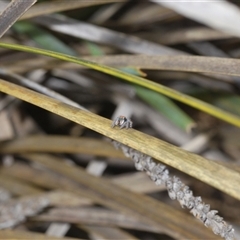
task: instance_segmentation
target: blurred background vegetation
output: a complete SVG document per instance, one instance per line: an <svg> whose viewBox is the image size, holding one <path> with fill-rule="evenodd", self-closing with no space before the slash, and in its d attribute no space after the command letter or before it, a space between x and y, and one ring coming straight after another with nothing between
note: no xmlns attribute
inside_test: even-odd
<svg viewBox="0 0 240 240"><path fill-rule="evenodd" d="M176 2L132 0L53 0L32 2L25 10L21 10L21 1L2 1L0 3L0 64L0 121L1 125L0 138L1 167L0 172L0 230L0 238L45 239L140 239L218 239L215 235L175 202L169 199L165 186L156 186L144 172L136 172L133 163L110 144L109 137L145 153L168 165L171 173L177 176L214 209L218 210L227 222L234 226L236 236L240 236L240 193L238 189L240 178L240 60L240 9L236 1L196 2ZM142 135L133 130L110 129L111 121L121 115L133 120L133 128L147 135ZM200 164L196 155L184 151L197 154L207 159ZM50 96L45 98L35 92Z"/></svg>

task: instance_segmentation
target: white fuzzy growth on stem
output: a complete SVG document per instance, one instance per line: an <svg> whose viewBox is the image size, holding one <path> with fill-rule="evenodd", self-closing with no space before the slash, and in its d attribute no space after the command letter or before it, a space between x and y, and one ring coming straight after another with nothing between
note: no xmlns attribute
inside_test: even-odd
<svg viewBox="0 0 240 240"><path fill-rule="evenodd" d="M178 200L180 204L183 208L188 208L193 215L195 217L205 224L205 226L211 228L214 233L215 234L220 236L226 240L234 240L234 229L223 220L223 218L216 214L219 212L215 210L210 210L210 205L206 204L202 201L201 197L194 197L192 192L178 177L174 176L173 177L169 176L169 172L165 165L158 163L154 162L151 157L129 147L116 141L112 140L113 145L118 149L121 149L126 157L130 157L134 161L136 169L140 171L145 171L150 177L157 185L163 184L166 186L169 196L173 200Z"/></svg>

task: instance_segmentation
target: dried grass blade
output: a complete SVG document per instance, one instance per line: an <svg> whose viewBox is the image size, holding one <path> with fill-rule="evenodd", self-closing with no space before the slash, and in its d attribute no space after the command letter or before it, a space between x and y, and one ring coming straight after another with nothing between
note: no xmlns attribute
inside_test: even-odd
<svg viewBox="0 0 240 240"><path fill-rule="evenodd" d="M86 230L93 238L98 239L104 240L113 239L126 239L137 240L140 239L127 232L121 229L117 228L100 226L95 226L83 225L85 226L80 225L80 227Z"/></svg>
<svg viewBox="0 0 240 240"><path fill-rule="evenodd" d="M138 53L158 55L175 55L184 54L184 52L167 47L144 40L137 37L126 35L128 34L121 33L105 28L101 27L88 23L80 21L75 20L64 16L55 15L53 16L47 16L34 18L33 21L34 22L44 26L54 31L90 41L106 44L126 51L134 53Z"/></svg>
<svg viewBox="0 0 240 240"><path fill-rule="evenodd" d="M98 5L111 3L122 2L127 0L104 0L90 1L86 1L66 0L60 0L58 1L53 1L43 2L36 5L29 11L22 16L21 20L35 17L52 13L71 10L76 9L88 7Z"/></svg>
<svg viewBox="0 0 240 240"><path fill-rule="evenodd" d="M2 186L10 191L15 195L21 196L35 194L42 192L41 190L36 187L33 187L33 186L20 181L20 183L18 179L16 179L12 178L5 174L1 170L0 181L0 186Z"/></svg>
<svg viewBox="0 0 240 240"><path fill-rule="evenodd" d="M129 191L118 186L102 178L92 176L79 167L63 164L59 158L36 154L26 154L25 157L30 160L41 164L53 171L63 176L64 176L78 184L77 187L71 188L74 193L78 194L78 193L108 207L124 213L129 214L148 224L157 226L164 232L174 237L180 237L186 239L194 238L197 236L200 238L210 238L211 234L203 228L199 221L191 225L192 219L180 211L175 210L168 206L150 197ZM184 218L185 222L180 222L182 218Z"/></svg>
<svg viewBox="0 0 240 240"><path fill-rule="evenodd" d="M163 36L157 33L152 34L152 36L150 32L151 39L153 38L157 42L168 45L175 44L179 44L191 42L200 41L207 41L214 40L231 38L233 36L205 27L193 27L195 28L190 28L172 31L173 32L165 33Z"/></svg>
<svg viewBox="0 0 240 240"><path fill-rule="evenodd" d="M0 77L8 79L9 77L13 82L18 83L19 83L22 85L30 88L34 90L59 100L66 103L67 104L77 107L81 109L86 110L86 109L77 103L59 93L48 88L42 85L27 78L23 77L20 75L9 72L3 69L0 69Z"/></svg>
<svg viewBox="0 0 240 240"><path fill-rule="evenodd" d="M150 156L164 163L180 170L214 187L240 200L239 184L240 180L240 175L236 172L222 166L214 162L211 162L197 155L187 152L160 140L132 129L125 131L119 131L111 128L111 121L89 112L84 111L60 102L56 100L43 95L7 82L0 80L0 91L10 94L16 97L66 118L72 121L82 125L137 150ZM146 143L152 143L147 146Z"/></svg>
<svg viewBox="0 0 240 240"><path fill-rule="evenodd" d="M10 179L11 178L25 182L28 182L29 184L33 184L45 189L60 189L58 188L69 190L76 189L76 184L75 184L67 179L57 174L55 174L51 171L44 171L39 169L33 168L32 168L28 165L19 163L15 163L14 165L9 168L4 168L0 170L1 174L4 176L8 175ZM14 194L21 196L22 194L17 191L16 192L14 188L9 190ZM11 183L5 185L5 187L9 189L8 187Z"/></svg>
<svg viewBox="0 0 240 240"><path fill-rule="evenodd" d="M1 142L0 145L0 152L5 153L11 153L11 154L15 153L38 152L63 153L78 153L87 154L104 157L114 157L122 159L126 158L121 152L117 150L109 143L105 141L99 140L92 138L77 138L66 136L59 136L61 135L54 136L49 135L47 136L37 135L35 136L30 136L23 139L18 139L11 141L5 142L7 143Z"/></svg>
<svg viewBox="0 0 240 240"><path fill-rule="evenodd" d="M19 19L22 14L28 10L37 0L30 0L26 1L18 0L12 0L11 2L3 12L1 13L0 18L0 37L2 37L5 32Z"/></svg>
<svg viewBox="0 0 240 240"><path fill-rule="evenodd" d="M122 228L139 230L144 231L149 231L158 233L162 233L161 228L151 225L145 223L131 216L107 209L100 209L93 206L86 209L82 207L74 208L64 207L66 208L55 208L45 214L41 214L41 215L33 218L33 220L42 221L53 221L68 222L76 224L89 224L93 225L104 226L108 225Z"/></svg>
<svg viewBox="0 0 240 240"><path fill-rule="evenodd" d="M30 185L26 184L26 181L36 185L42 188L49 189L55 189L58 187L57 183L60 182L57 175L55 177L51 172L47 172L43 170L37 170L24 164L16 163L8 168L2 168L0 171L1 176L0 177L0 185L11 192L16 195L33 194L39 192L39 189ZM152 183L152 182L146 174L141 172L136 172L138 173L124 174L119 176L115 176L110 179L113 183L122 187L130 190L134 192L145 193L159 192L167 189L163 186L158 186ZM79 205L79 202L87 204L79 198L76 204L72 206ZM64 194L62 194L62 198L58 200L62 202L64 206ZM14 184L19 184L19 187L14 188ZM65 201L67 202L66 206L69 206L70 201ZM24 181L16 183L19 179ZM74 203L74 196L71 197ZM60 194L56 194L59 198ZM23 190L21 193L21 188ZM48 183L51 182L51 185ZM8 179L5 181L3 180ZM88 204L90 201L87 202Z"/></svg>
<svg viewBox="0 0 240 240"><path fill-rule="evenodd" d="M37 240L60 240L58 239L67 240L73 240L77 238L73 238L65 237L67 238L62 238L47 236L44 234L37 233L33 233L28 231L14 230L1 230L0 233L0 239L6 239L17 240L21 239L26 240L26 239ZM79 240L81 240L80 238Z"/></svg>
<svg viewBox="0 0 240 240"><path fill-rule="evenodd" d="M134 55L120 54L122 55L106 56L98 56L84 57L84 59L96 62L97 63L117 67L123 67L130 66L139 68L143 69L160 70L167 70L188 72L205 73L221 74L233 76L240 76L240 70L239 66L240 64L240 60L231 58L225 58L202 56L168 56L140 55Z"/></svg>

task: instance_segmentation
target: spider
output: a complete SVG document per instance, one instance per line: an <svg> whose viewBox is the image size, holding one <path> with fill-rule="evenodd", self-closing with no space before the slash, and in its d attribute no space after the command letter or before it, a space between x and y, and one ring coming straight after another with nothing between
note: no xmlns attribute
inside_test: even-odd
<svg viewBox="0 0 240 240"><path fill-rule="evenodd" d="M121 128L119 129L127 128L125 129L132 128L132 122L129 118L128 120L125 116L120 116L118 117L114 120L112 124L112 128L116 127L114 126L118 126Z"/></svg>

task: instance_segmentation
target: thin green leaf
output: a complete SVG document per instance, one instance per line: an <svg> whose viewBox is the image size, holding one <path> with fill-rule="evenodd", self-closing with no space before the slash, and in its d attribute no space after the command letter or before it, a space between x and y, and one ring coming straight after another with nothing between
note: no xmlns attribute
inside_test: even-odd
<svg viewBox="0 0 240 240"><path fill-rule="evenodd" d="M221 92L205 91L207 90L199 89L200 88L194 89L194 88L190 91L188 91L188 95L189 93L190 95L198 98L210 103L214 105L230 112L239 116L240 116L240 97L237 95L231 93Z"/></svg>
<svg viewBox="0 0 240 240"><path fill-rule="evenodd" d="M237 115L240 116L240 97L235 95L230 95L230 94L223 96L222 97L221 94L212 102L214 102L214 106L215 105L222 108L223 109L227 110L232 113Z"/></svg>
<svg viewBox="0 0 240 240"><path fill-rule="evenodd" d="M149 104L161 113L173 123L177 126L187 131L189 131L195 124L193 120L186 114L175 104L173 102L163 95L147 89L137 86L135 86L136 92L138 96Z"/></svg>
<svg viewBox="0 0 240 240"><path fill-rule="evenodd" d="M120 68L119 70L133 75L142 77L146 77L146 73L145 73L139 69L138 68L130 67L122 67L124 68Z"/></svg>
<svg viewBox="0 0 240 240"><path fill-rule="evenodd" d="M86 41L86 45L89 50L91 56L102 56L104 54L100 47L96 44L88 41Z"/></svg>
<svg viewBox="0 0 240 240"><path fill-rule="evenodd" d="M75 51L74 51L64 43L57 38L49 32L46 31L28 22L17 22L12 28L20 34L26 34L30 37L40 46L45 49L62 53L75 56L77 55Z"/></svg>
<svg viewBox="0 0 240 240"><path fill-rule="evenodd" d="M227 112L222 110L202 101L181 93L167 87L163 86L159 84L146 79L123 72L116 69L101 65L75 57L62 54L41 49L25 46L14 44L0 43L0 47L21 51L29 52L43 55L63 60L70 62L76 63L96 70L119 78L127 81L147 88L163 94L169 97L189 105L193 107L208 113L216 117L232 124L236 126L240 127L240 118ZM235 67L233 70L236 71Z"/></svg>

